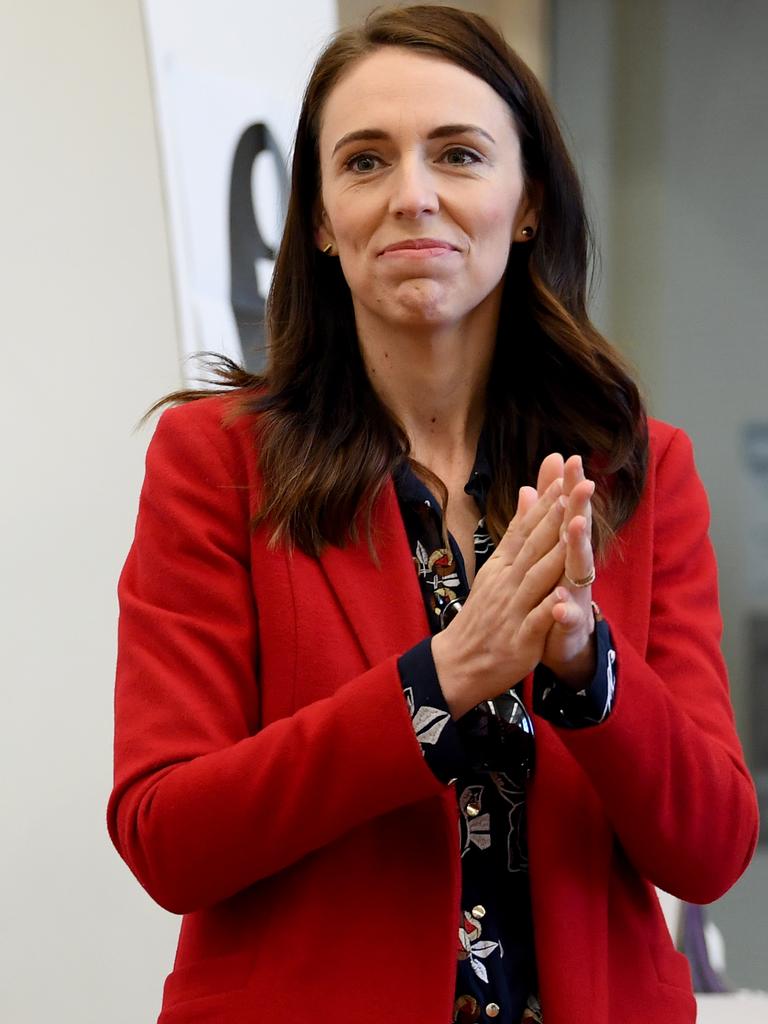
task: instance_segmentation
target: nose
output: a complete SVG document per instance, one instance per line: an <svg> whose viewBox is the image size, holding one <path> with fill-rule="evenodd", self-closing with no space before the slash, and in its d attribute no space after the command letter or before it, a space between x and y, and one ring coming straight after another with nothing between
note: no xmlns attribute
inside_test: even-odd
<svg viewBox="0 0 768 1024"><path fill-rule="evenodd" d="M433 177L430 170L421 159L415 157L401 161L391 178L392 190L389 205L389 212L399 218L415 219L427 214L436 213L439 208L439 201Z"/></svg>

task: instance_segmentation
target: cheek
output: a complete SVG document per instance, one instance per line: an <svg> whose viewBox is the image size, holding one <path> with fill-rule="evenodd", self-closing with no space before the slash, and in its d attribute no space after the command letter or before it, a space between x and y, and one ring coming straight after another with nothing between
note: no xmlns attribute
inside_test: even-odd
<svg viewBox="0 0 768 1024"><path fill-rule="evenodd" d="M360 228L353 218L342 213L334 219L334 231L340 251L358 247L360 240Z"/></svg>
<svg viewBox="0 0 768 1024"><path fill-rule="evenodd" d="M506 264L514 233L516 204L507 197L500 197L494 201L489 201L476 211L475 222L475 238L480 247L483 262L494 263L501 261Z"/></svg>
<svg viewBox="0 0 768 1024"><path fill-rule="evenodd" d="M347 246L357 249L364 245L375 227L374 205L369 197L349 191L334 196L326 207L327 214L340 248Z"/></svg>
<svg viewBox="0 0 768 1024"><path fill-rule="evenodd" d="M503 170L499 170L496 180L484 182L486 187L469 191L453 197L455 204L453 208L458 218L464 217L467 228L473 233L488 236L497 232L502 233L506 230L511 236L518 209L523 199L523 188L516 174L506 175Z"/></svg>

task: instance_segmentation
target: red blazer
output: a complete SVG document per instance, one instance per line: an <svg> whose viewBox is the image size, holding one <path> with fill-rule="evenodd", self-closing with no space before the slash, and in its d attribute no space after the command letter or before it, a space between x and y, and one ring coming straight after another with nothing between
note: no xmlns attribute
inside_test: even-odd
<svg viewBox="0 0 768 1024"><path fill-rule="evenodd" d="M412 728L396 665L397 656L429 633L393 485L387 485L374 522L383 569L371 562L366 543L328 550L320 560L268 547L264 530L249 531L249 515L259 490L249 422L221 425L227 399L219 397L168 410L150 445L134 543L119 584L121 608L116 704L116 777L108 814L112 840L142 885L166 909L184 915L175 966L165 986L161 1024L264 1024L446 1024L452 1018L460 887L456 797L426 766ZM656 885L688 901L709 902L720 896L744 871L757 837L756 801L734 728L721 654L715 566L707 535L708 507L684 433L653 422L649 475L641 503L599 572L594 594L614 632L618 659L617 701L606 723L579 731L562 731L540 719L536 722L537 766L528 805L531 886L542 1005L546 1024L673 1024L695 1020L687 961L674 951L652 886Z"/></svg>

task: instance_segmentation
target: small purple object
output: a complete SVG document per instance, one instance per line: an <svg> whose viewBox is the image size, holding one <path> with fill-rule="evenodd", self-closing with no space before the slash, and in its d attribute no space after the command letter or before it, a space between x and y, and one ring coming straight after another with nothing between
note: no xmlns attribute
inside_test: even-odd
<svg viewBox="0 0 768 1024"><path fill-rule="evenodd" d="M694 991L700 993L724 993L730 991L729 986L710 963L704 931L704 909L699 905L684 903L682 911L682 949L689 961Z"/></svg>

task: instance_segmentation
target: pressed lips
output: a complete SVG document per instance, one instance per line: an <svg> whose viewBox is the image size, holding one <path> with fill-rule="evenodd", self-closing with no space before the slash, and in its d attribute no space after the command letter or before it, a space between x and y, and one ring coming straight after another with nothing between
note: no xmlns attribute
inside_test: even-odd
<svg viewBox="0 0 768 1024"><path fill-rule="evenodd" d="M457 247L444 240L432 238L420 238L418 239L407 239L392 243L381 251L380 255L398 255L409 256L414 258L434 256L457 251Z"/></svg>

